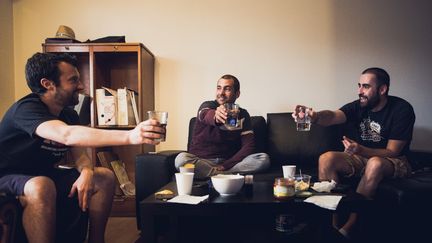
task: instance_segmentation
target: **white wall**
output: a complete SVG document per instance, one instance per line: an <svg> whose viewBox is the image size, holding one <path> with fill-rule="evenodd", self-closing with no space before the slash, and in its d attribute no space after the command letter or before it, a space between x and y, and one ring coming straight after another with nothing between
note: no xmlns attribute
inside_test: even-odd
<svg viewBox="0 0 432 243"><path fill-rule="evenodd" d="M302 103L318 109L335 109L356 98L356 84L361 71L370 66L379 66L388 70L392 78L391 93L406 98L415 108L417 117L413 144L413 148L431 150L428 141L432 134L432 116L429 106L432 100L429 94L431 88L432 28L432 2L427 0L365 0L361 1L269 0L177 0L130 0L126 1L102 0L85 1L21 0L13 2L14 24L16 99L28 92L24 80L23 68L26 60L33 53L40 50L45 37L53 37L59 25L67 25L73 28L78 40L94 39L110 35L125 35L128 42L143 42L156 56L156 108L170 112L167 141L157 149L185 149L188 123L202 101L214 99L216 80L227 72L235 75L241 80L241 98L237 101L253 115L265 115L270 112L290 111L295 104Z"/></svg>

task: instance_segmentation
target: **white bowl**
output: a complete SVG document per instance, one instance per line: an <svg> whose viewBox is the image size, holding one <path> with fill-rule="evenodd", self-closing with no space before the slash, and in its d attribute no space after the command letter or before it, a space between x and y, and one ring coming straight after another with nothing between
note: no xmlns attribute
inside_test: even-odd
<svg viewBox="0 0 432 243"><path fill-rule="evenodd" d="M238 175L221 174L213 176L212 175L211 179L213 186L218 193L223 196L232 195L233 195L239 192L242 187L244 183L244 176L242 175Z"/></svg>

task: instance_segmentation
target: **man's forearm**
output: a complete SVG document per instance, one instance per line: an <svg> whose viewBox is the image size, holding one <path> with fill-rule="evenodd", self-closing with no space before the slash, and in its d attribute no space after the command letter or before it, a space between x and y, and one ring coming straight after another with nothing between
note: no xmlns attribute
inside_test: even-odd
<svg viewBox="0 0 432 243"><path fill-rule="evenodd" d="M323 111L315 112L315 113L312 117L312 122L322 126L327 126L344 123L346 119L344 113L341 111L321 110Z"/></svg>
<svg viewBox="0 0 432 243"><path fill-rule="evenodd" d="M116 130L98 129L82 126L68 126L64 137L66 145L71 146L97 147L104 146L121 145L125 145L129 144L129 140L128 131L120 130Z"/></svg>
<svg viewBox="0 0 432 243"><path fill-rule="evenodd" d="M94 165L92 161L90 159L87 154L87 148L75 147L71 149L72 154L75 161L75 164L78 171L81 172L85 169L93 170L94 169Z"/></svg>

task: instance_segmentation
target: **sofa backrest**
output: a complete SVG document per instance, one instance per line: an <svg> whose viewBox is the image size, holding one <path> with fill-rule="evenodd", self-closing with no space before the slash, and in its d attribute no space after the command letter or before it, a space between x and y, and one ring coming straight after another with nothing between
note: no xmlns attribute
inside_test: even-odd
<svg viewBox="0 0 432 243"><path fill-rule="evenodd" d="M267 144L267 128L265 119L261 116L251 116L251 121L255 136L255 140L256 152L266 152ZM193 131L194 126L196 119L196 117L194 117L190 119L189 125L188 142L187 146L188 150L191 142Z"/></svg>
<svg viewBox="0 0 432 243"><path fill-rule="evenodd" d="M302 168L317 168L317 162L320 155L327 151L342 151L343 147L341 140L342 138L342 126L336 126L324 127L312 124L310 132L300 132L296 130L296 124L291 115L293 113L269 113L267 116L267 132L268 136L267 145L267 151L270 157L272 165L278 167L285 164L295 164Z"/></svg>

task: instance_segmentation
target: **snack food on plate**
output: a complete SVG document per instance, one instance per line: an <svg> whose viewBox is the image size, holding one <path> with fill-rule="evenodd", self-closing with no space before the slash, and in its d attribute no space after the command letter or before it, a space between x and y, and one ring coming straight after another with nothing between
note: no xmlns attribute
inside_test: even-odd
<svg viewBox="0 0 432 243"><path fill-rule="evenodd" d="M156 200L157 199L170 199L174 197L174 195L173 191L166 189L155 193Z"/></svg>

